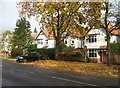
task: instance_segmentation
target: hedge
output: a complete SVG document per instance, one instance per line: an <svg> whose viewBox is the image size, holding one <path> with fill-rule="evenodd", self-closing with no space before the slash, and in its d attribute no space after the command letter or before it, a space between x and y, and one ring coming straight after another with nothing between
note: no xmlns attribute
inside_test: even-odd
<svg viewBox="0 0 120 88"><path fill-rule="evenodd" d="M111 42L110 47L111 52L118 53L120 53L120 43L112 43Z"/></svg>
<svg viewBox="0 0 120 88"><path fill-rule="evenodd" d="M51 48L47 49L46 48L42 48L40 49L29 49L28 53L29 52L37 52L41 54L41 55L45 57L49 57L49 59L53 59L51 60L55 59L55 48Z"/></svg>

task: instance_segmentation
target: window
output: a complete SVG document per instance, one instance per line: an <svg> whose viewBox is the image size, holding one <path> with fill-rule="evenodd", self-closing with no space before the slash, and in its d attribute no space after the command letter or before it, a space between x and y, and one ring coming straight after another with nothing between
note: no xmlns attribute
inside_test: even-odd
<svg viewBox="0 0 120 88"><path fill-rule="evenodd" d="M67 44L67 40L65 40L64 43Z"/></svg>
<svg viewBox="0 0 120 88"><path fill-rule="evenodd" d="M46 40L46 44L48 44L48 40Z"/></svg>
<svg viewBox="0 0 120 88"><path fill-rule="evenodd" d="M97 36L95 35L89 35L89 43L97 42Z"/></svg>
<svg viewBox="0 0 120 88"><path fill-rule="evenodd" d="M74 40L71 41L71 46L75 45L74 44Z"/></svg>
<svg viewBox="0 0 120 88"><path fill-rule="evenodd" d="M74 40L72 40L71 43L74 44Z"/></svg>
<svg viewBox="0 0 120 88"><path fill-rule="evenodd" d="M89 57L97 57L97 50L93 49L90 49L89 52Z"/></svg>
<svg viewBox="0 0 120 88"><path fill-rule="evenodd" d="M107 36L105 36L105 41L107 41Z"/></svg>
<svg viewBox="0 0 120 88"><path fill-rule="evenodd" d="M38 42L38 44L43 44L43 39L39 39Z"/></svg>

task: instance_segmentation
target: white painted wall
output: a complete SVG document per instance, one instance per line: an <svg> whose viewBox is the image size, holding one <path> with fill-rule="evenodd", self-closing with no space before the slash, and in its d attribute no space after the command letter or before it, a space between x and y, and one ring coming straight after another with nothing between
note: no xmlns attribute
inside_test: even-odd
<svg viewBox="0 0 120 88"><path fill-rule="evenodd" d="M115 43L120 42L120 36L118 35L111 35L110 43L111 41L111 43Z"/></svg>
<svg viewBox="0 0 120 88"><path fill-rule="evenodd" d="M55 40L48 40L48 48L55 48Z"/></svg>
<svg viewBox="0 0 120 88"><path fill-rule="evenodd" d="M64 44L66 40L67 42L66 46L67 44L68 48L69 46L77 48L81 48L81 43L82 41L80 39L76 38L75 39L70 37L68 37L64 39ZM75 43L72 42L73 40L74 42Z"/></svg>
<svg viewBox="0 0 120 88"><path fill-rule="evenodd" d="M48 40L48 38L43 33L40 33L40 35L38 36L38 38L37 38L37 48L43 48L47 46L49 46L47 48L54 48L55 47L55 40ZM43 43L41 44L41 42ZM48 41L47 40L48 40ZM48 42L48 43L47 43Z"/></svg>
<svg viewBox="0 0 120 88"><path fill-rule="evenodd" d="M96 34L97 41L92 43L89 43L89 40L87 40L86 39L88 39L88 36L86 37L85 42L85 46L86 45L88 49L97 48L99 48L101 46L107 45L107 42L105 40L106 35L104 30L102 29L93 29L87 34L89 35L92 34Z"/></svg>

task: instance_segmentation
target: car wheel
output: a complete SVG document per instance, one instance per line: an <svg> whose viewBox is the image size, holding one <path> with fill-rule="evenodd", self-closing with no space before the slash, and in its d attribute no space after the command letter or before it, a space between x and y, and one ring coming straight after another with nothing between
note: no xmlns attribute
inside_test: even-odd
<svg viewBox="0 0 120 88"><path fill-rule="evenodd" d="M23 59L23 62L27 62L27 59Z"/></svg>

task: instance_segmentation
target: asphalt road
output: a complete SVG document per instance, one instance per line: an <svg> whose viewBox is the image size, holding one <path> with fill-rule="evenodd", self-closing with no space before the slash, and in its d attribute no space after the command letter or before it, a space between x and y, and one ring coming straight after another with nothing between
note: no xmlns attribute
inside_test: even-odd
<svg viewBox="0 0 120 88"><path fill-rule="evenodd" d="M118 79L104 78L100 77L86 76L78 74L68 72L64 72L48 69L43 68L39 68L31 66L16 64L13 63L8 61L3 60L2 63L2 86L98 86L96 87L105 86L118 86Z"/></svg>

